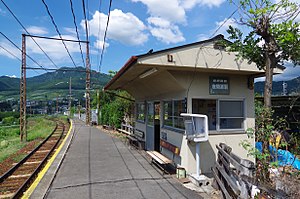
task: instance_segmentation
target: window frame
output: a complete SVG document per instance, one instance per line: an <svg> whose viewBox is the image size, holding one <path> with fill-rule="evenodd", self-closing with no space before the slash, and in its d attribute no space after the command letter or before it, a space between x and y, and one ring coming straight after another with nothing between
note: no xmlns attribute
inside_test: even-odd
<svg viewBox="0 0 300 199"><path fill-rule="evenodd" d="M209 130L209 134L213 135L216 134L236 133L245 133L246 125L246 115L247 111L246 100L245 98L215 98L197 97L192 97L190 101L192 104L193 99L204 100L215 100L216 102L216 129L214 130ZM230 117L233 118L239 118L243 120L242 123L242 128L224 129L220 128L220 120L223 118L230 118L228 117L220 117L220 102L222 102L223 101L235 101L242 102L243 112L243 114L242 112L243 117ZM205 114L204 112L203 114Z"/></svg>
<svg viewBox="0 0 300 199"><path fill-rule="evenodd" d="M217 123L216 128L217 132L240 131L238 132L242 131L245 132L245 128L246 114L246 106L245 99L235 98L223 99L225 98L223 98L216 99L217 103L216 101L217 119ZM243 107L242 113L242 117L220 117L220 102L222 102L223 101L240 102L242 102L242 109ZM220 120L223 119L242 119L242 128L236 128L226 129L220 128Z"/></svg>
<svg viewBox="0 0 300 199"><path fill-rule="evenodd" d="M178 102L185 103L183 102L187 100L183 98L184 99L177 99L167 100L163 100L163 119L162 126L163 128L172 130L176 132L184 133L185 129L184 128L184 122L182 128L176 127L175 126L175 116L177 119L182 118L183 120L183 117L177 116L176 117L174 113L175 109L175 102ZM171 121L172 125L165 124L165 113L166 109L165 104L167 103L171 103L171 111L172 113L170 117L171 117ZM179 114L180 116L180 113Z"/></svg>
<svg viewBox="0 0 300 199"><path fill-rule="evenodd" d="M141 123L145 123L146 117L146 108L147 108L145 104L145 102L136 102L136 121ZM144 111L142 112L144 113L139 113L139 110L142 109L138 107L143 105L144 107ZM141 118L139 116L142 114L144 115L143 119L139 119Z"/></svg>

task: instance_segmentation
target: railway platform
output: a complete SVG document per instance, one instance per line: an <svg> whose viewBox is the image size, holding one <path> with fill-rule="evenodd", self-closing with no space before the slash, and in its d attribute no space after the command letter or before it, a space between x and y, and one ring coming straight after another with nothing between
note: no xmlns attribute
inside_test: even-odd
<svg viewBox="0 0 300 199"><path fill-rule="evenodd" d="M130 199L147 198L151 199L162 198L202 198L199 194L182 186L176 179L168 175L161 175L154 167L150 165L146 157L139 151L130 148L117 138L115 138L108 134L94 127L87 126L81 121L75 120L73 124L73 130L60 153L57 160L47 172L43 180L40 181L30 196L30 198L70 198L74 199L81 198Z"/></svg>

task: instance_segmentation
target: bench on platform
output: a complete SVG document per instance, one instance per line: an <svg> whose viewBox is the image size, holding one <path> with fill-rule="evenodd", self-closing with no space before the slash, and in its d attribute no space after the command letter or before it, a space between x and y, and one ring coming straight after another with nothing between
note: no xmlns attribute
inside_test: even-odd
<svg viewBox="0 0 300 199"><path fill-rule="evenodd" d="M161 147L166 149L170 151L173 155L172 160L168 158L162 154L156 151L146 151L147 153L151 158L151 163L153 163L160 168L163 172L163 174L165 173L169 173L167 170L169 165L175 166L173 165L174 161L173 162L174 158L175 155L179 155L180 151L180 149L174 145L164 140L160 140L160 145Z"/></svg>
<svg viewBox="0 0 300 199"><path fill-rule="evenodd" d="M125 124L122 123L121 126L121 128L117 129L119 132L129 135L133 134L134 130L134 129L131 125Z"/></svg>
<svg viewBox="0 0 300 199"><path fill-rule="evenodd" d="M128 135L127 138L129 144L136 147L137 149L141 150L145 148L145 135L143 131L138 130L134 130L133 134Z"/></svg>

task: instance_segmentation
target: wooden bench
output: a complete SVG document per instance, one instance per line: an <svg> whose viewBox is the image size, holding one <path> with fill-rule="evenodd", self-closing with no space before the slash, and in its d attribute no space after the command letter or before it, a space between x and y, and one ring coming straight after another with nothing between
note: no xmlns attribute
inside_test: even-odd
<svg viewBox="0 0 300 199"><path fill-rule="evenodd" d="M134 130L134 133L127 136L128 144L133 146L140 150L144 149L145 147L145 141L144 139L145 135L143 131L138 130Z"/></svg>
<svg viewBox="0 0 300 199"><path fill-rule="evenodd" d="M174 159L175 155L179 155L180 151L180 149L174 145L163 140L160 140L160 146L170 151L173 155L172 160L168 158L162 154L156 151L146 151L147 153L151 158L151 163L153 163L160 168L163 172L163 174L167 173L171 173L166 170L168 170L168 166L172 165L173 167Z"/></svg>
<svg viewBox="0 0 300 199"><path fill-rule="evenodd" d="M131 125L123 124L122 122L121 127L122 128L117 129L119 132L129 135L133 134L133 127Z"/></svg>

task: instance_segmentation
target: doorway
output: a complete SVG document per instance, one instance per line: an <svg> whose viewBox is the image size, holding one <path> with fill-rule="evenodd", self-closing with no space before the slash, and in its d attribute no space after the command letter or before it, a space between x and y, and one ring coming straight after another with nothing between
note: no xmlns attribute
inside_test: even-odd
<svg viewBox="0 0 300 199"><path fill-rule="evenodd" d="M154 102L154 150L160 152L160 117L161 109L160 102Z"/></svg>

